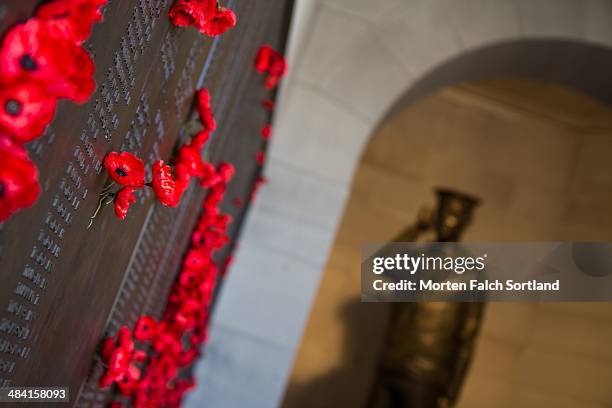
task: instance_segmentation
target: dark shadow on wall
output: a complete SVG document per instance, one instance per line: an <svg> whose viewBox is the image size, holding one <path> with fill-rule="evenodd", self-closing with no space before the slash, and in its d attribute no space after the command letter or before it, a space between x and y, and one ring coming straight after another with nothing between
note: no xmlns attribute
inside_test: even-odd
<svg viewBox="0 0 612 408"><path fill-rule="evenodd" d="M282 408L360 408L365 405L370 394L381 349L386 334L390 313L390 304L384 303L362 303L359 298L354 298L342 305L339 312L342 323L344 339L340 363L332 370L310 381L302 383L290 383L285 394ZM321 348L319 355L324 357L327 351ZM313 360L309 363L316 364L317 360Z"/></svg>

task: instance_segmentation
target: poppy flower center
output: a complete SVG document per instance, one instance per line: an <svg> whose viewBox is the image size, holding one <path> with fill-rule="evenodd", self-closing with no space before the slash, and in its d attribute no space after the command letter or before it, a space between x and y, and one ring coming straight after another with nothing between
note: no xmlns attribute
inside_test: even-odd
<svg viewBox="0 0 612 408"><path fill-rule="evenodd" d="M22 108L22 104L18 101L14 99L10 99L6 102L5 106L5 110L9 115L14 117L18 116L21 112Z"/></svg>
<svg viewBox="0 0 612 408"><path fill-rule="evenodd" d="M3 183L0 182L0 199L4 197L5 192L5 188Z"/></svg>
<svg viewBox="0 0 612 408"><path fill-rule="evenodd" d="M115 172L118 176L123 177L127 176L127 175L126 171L122 168L118 168L114 170L116 171Z"/></svg>
<svg viewBox="0 0 612 408"><path fill-rule="evenodd" d="M26 54L24 54L20 59L19 63L22 68L27 71L32 71L37 70L38 66L36 62L30 55Z"/></svg>
<svg viewBox="0 0 612 408"><path fill-rule="evenodd" d="M53 18L57 20L62 19L64 19L70 16L70 13L71 12L67 11L66 12L59 14L54 15Z"/></svg>

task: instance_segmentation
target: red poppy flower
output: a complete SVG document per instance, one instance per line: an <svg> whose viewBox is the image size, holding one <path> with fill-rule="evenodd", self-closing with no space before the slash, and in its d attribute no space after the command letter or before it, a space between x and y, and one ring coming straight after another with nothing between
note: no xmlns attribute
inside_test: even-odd
<svg viewBox="0 0 612 408"><path fill-rule="evenodd" d="M265 162L265 153L261 150L257 152L256 157L256 161L259 166L263 166L263 165Z"/></svg>
<svg viewBox="0 0 612 408"><path fill-rule="evenodd" d="M274 101L270 99L265 99L267 100L262 101L262 105L267 111L272 112L274 111L274 107L275 107Z"/></svg>
<svg viewBox="0 0 612 408"><path fill-rule="evenodd" d="M183 270L179 276L179 284L183 287L187 289L194 289L200 284L201 278L201 274L195 271L186 269L187 270Z"/></svg>
<svg viewBox="0 0 612 408"><path fill-rule="evenodd" d="M30 141L39 136L44 132L45 128L52 119L55 113L56 105L56 100L41 88L34 84L23 83L5 87L0 87L0 129L11 135L16 142L25 143Z"/></svg>
<svg viewBox="0 0 612 408"><path fill-rule="evenodd" d="M177 359L177 365L181 367L185 367L192 364L199 356L200 358L200 353L198 349L194 347L180 354L179 355ZM184 388L188 390L188 387Z"/></svg>
<svg viewBox="0 0 612 408"><path fill-rule="evenodd" d="M262 45L257 53L254 66L255 65L255 70L261 73L267 73L268 75L265 81L264 86L268 89L272 89L277 86L280 79L285 76L288 69L288 65L283 55L268 45Z"/></svg>
<svg viewBox="0 0 612 408"><path fill-rule="evenodd" d="M138 382L141 376L141 372L136 366L130 365L120 374L116 380L119 389L122 395L127 396L132 395L138 386Z"/></svg>
<svg viewBox="0 0 612 408"><path fill-rule="evenodd" d="M218 165L218 166L217 170L221 177L224 182L229 182L235 173L235 168L231 163L223 162Z"/></svg>
<svg viewBox="0 0 612 408"><path fill-rule="evenodd" d="M189 329L193 329L196 325L200 317L200 313L202 308L200 303L195 300L191 299L184 299L184 301L180 303L179 310L175 313L174 317L174 321L182 330Z"/></svg>
<svg viewBox="0 0 612 408"><path fill-rule="evenodd" d="M205 171L204 167L204 163L202 159L199 151L192 147L188 145L182 145L179 149L176 161L177 169L179 165L183 167L183 170L186 170L189 176L196 177L202 177Z"/></svg>
<svg viewBox="0 0 612 408"><path fill-rule="evenodd" d="M235 26L237 20L235 14L229 9L219 6L216 0L198 0L194 1L184 0L179 0L171 9L169 15L173 24L177 26L191 26L195 27L203 34L210 36L216 36L222 34Z"/></svg>
<svg viewBox="0 0 612 408"><path fill-rule="evenodd" d="M129 329L123 325L117 334L116 343L114 338L105 339L102 351L102 359L108 366L106 372L99 378L98 385L103 388L110 386L114 382L118 383L122 392L126 392L128 388L133 389L134 383L140 376L140 371L131 363L135 361L142 361L145 356L142 351L135 351L134 346Z"/></svg>
<svg viewBox="0 0 612 408"><path fill-rule="evenodd" d="M272 127L269 123L262 128L261 135L262 139L267 140L265 141L270 140L270 139L272 135Z"/></svg>
<svg viewBox="0 0 612 408"><path fill-rule="evenodd" d="M192 139L190 146L198 151L202 151L201 150L205 145L208 140L210 135L210 131L206 129L196 134Z"/></svg>
<svg viewBox="0 0 612 408"><path fill-rule="evenodd" d="M265 88L270 90L275 88L278 84L280 79L279 77L272 76L268 76L265 81L264 84L264 86Z"/></svg>
<svg viewBox="0 0 612 408"><path fill-rule="evenodd" d="M208 338L208 334L205 325L204 327L200 329L196 328L193 332L191 338L189 339L191 344L194 345L199 345L207 342Z"/></svg>
<svg viewBox="0 0 612 408"><path fill-rule="evenodd" d="M141 316L137 322L134 332L134 338L140 341L150 341L155 336L157 328L157 322L152 317L148 316Z"/></svg>
<svg viewBox="0 0 612 408"><path fill-rule="evenodd" d="M210 92L204 88L197 91L196 100L196 109L199 115L201 121L205 129L210 132L214 131L216 127L216 123L213 115L211 109Z"/></svg>
<svg viewBox="0 0 612 408"><path fill-rule="evenodd" d="M145 171L144 161L128 152L109 152L104 160L104 165L110 177L116 182L121 185L136 187L144 187Z"/></svg>
<svg viewBox="0 0 612 408"><path fill-rule="evenodd" d="M223 200L226 188L223 183L218 182L212 186L210 191L203 203L203 207L207 212L215 210L218 211L217 207Z"/></svg>
<svg viewBox="0 0 612 408"><path fill-rule="evenodd" d="M131 332L126 326L122 326L119 330L117 336L117 340L119 347L120 347L131 353L134 351L134 343L132 340Z"/></svg>
<svg viewBox="0 0 612 408"><path fill-rule="evenodd" d="M111 337L104 340L102 348L102 360L107 366L107 370L101 377L98 382L99 386L103 388L110 386L113 382L117 383L121 392L125 395L130 395L136 389L138 381L140 377L140 370L131 363L136 362L141 362L146 360L146 353L141 350L135 350L131 335L127 327L123 326L119 331L116 339Z"/></svg>
<svg viewBox="0 0 612 408"><path fill-rule="evenodd" d="M264 44L259 49L256 55L254 66L257 72L262 73L266 72L270 66L271 60L275 51L270 45Z"/></svg>
<svg viewBox="0 0 612 408"><path fill-rule="evenodd" d="M126 218L129 208L131 204L136 202L136 198L132 194L136 189L136 187L130 186L126 186L121 189L117 194L114 200L114 210L117 217L122 220Z"/></svg>
<svg viewBox="0 0 612 408"><path fill-rule="evenodd" d="M177 333L176 328L170 323L166 321L162 321L158 327L157 335L155 337L153 341L153 347L157 353L178 354L182 350L182 345L179 337L181 333Z"/></svg>
<svg viewBox="0 0 612 408"><path fill-rule="evenodd" d="M224 7L217 6L212 14L208 16L198 28L202 34L213 37L224 33L236 25L237 19L233 11ZM216 0L214 0L215 4Z"/></svg>
<svg viewBox="0 0 612 408"><path fill-rule="evenodd" d="M204 162L204 169L203 174L199 177L201 178L200 183L201 186L205 187L209 187L215 183L216 183L217 176L217 172L215 168L212 164L208 162Z"/></svg>
<svg viewBox="0 0 612 408"><path fill-rule="evenodd" d="M282 78L286 74L288 66L284 57L279 52L275 52L269 66L267 70L268 74L273 77Z"/></svg>
<svg viewBox="0 0 612 408"><path fill-rule="evenodd" d="M196 384L195 380L192 378L188 378L190 379L179 379L176 383L175 388L176 388L184 392L185 391L195 388Z"/></svg>
<svg viewBox="0 0 612 408"><path fill-rule="evenodd" d="M114 337L108 337L103 340L101 348L101 354L103 361L109 361L112 355L112 354L116 347L116 342Z"/></svg>
<svg viewBox="0 0 612 408"><path fill-rule="evenodd" d="M169 15L172 23L176 26L182 27L191 26L195 27L199 26L200 22L206 20L206 9L201 1L178 0L170 10ZM210 3L209 1L204 3Z"/></svg>
<svg viewBox="0 0 612 408"><path fill-rule="evenodd" d="M126 369L129 365L129 352L121 347L116 347L111 356L108 363L109 365L109 371L115 373L121 372Z"/></svg>
<svg viewBox="0 0 612 408"><path fill-rule="evenodd" d="M18 209L33 206L40 193L40 187L38 181L38 172L36 166L30 161L22 147L14 144L5 136L0 136L0 222L5 220Z"/></svg>
<svg viewBox="0 0 612 408"><path fill-rule="evenodd" d="M36 18L32 18L24 24L14 27L5 37L0 52L0 77L4 83L11 82L36 81L51 94L57 97L70 99L76 102L85 102L93 92L95 88L95 82L93 76L95 69L92 59L84 49L70 40L54 37L49 31L46 25Z"/></svg>
<svg viewBox="0 0 612 408"><path fill-rule="evenodd" d="M196 250L192 250L187 253L183 264L186 269L193 270L201 270L213 265L210 260L208 256L204 253Z"/></svg>
<svg viewBox="0 0 612 408"><path fill-rule="evenodd" d="M100 8L106 5L106 0L62 0L45 3L38 7L36 16L47 25L50 32L57 38L64 38L69 39L79 44L89 38L93 24L102 20L102 15Z"/></svg>
<svg viewBox="0 0 612 408"><path fill-rule="evenodd" d="M163 160L158 160L153 166L153 175L152 186L158 200L164 205L173 207L177 206L184 191L187 185L185 184L184 180L177 180L173 179L170 166L164 164Z"/></svg>

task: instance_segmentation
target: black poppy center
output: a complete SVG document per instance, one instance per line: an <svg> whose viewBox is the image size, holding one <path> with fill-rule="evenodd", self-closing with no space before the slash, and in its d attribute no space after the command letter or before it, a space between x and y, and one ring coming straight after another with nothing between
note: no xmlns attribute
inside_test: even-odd
<svg viewBox="0 0 612 408"><path fill-rule="evenodd" d="M117 168L116 170L115 168L115 172L119 177L123 177L127 176L127 175L126 171L122 168Z"/></svg>
<svg viewBox="0 0 612 408"><path fill-rule="evenodd" d="M0 184L0 199L4 197L5 192L5 188L3 183L1 181Z"/></svg>
<svg viewBox="0 0 612 408"><path fill-rule="evenodd" d="M21 112L22 108L22 103L14 99L10 99L6 102L5 106L5 110L9 115L14 117L18 116Z"/></svg>
<svg viewBox="0 0 612 408"><path fill-rule="evenodd" d="M38 66L35 60L28 54L24 54L21 58L19 62L21 67L25 70L28 71L32 71L37 70Z"/></svg>

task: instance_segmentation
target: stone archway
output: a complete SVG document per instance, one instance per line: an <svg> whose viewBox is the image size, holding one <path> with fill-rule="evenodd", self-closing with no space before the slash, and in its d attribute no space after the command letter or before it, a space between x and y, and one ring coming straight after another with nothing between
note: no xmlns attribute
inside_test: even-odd
<svg viewBox="0 0 612 408"><path fill-rule="evenodd" d="M410 104L384 122L371 137L357 167L350 194L294 364L283 408L342 406L362 406L370 394L391 309L390 303L360 303L359 263L363 242L385 242L412 224L421 208L435 205L433 189L441 186L473 195L482 200L463 239L472 242L586 240L612 240L612 169L608 158L612 148L612 108L570 88L530 80L504 79L477 81L448 86ZM488 305L473 363L460 396L459 407L607 406L607 383L612 379L612 371L606 345L612 335L595 316L612 314L612 307L606 305L495 303ZM590 367L578 376L573 367Z"/></svg>
<svg viewBox="0 0 612 408"><path fill-rule="evenodd" d="M299 0L297 9L312 13L308 16L296 14L299 30L293 33L292 45L304 44L303 48L291 50L292 73L283 89L266 173L271 181L263 190L248 219L232 273L229 277L213 321L211 345L201 371L200 380L207 383L210 402L221 401L233 393L234 403L244 406L273 406L281 396L318 282L345 205L355 167L369 138L383 118L400 106L450 81L469 79L491 66L490 74L501 75L507 67L524 77L544 78L593 90L602 99L609 100L610 81L598 69L610 63L612 40L612 2L605 0L584 2L573 0L420 0L408 1L324 0L306 8ZM234 394L237 381L244 387L240 397Z"/></svg>

